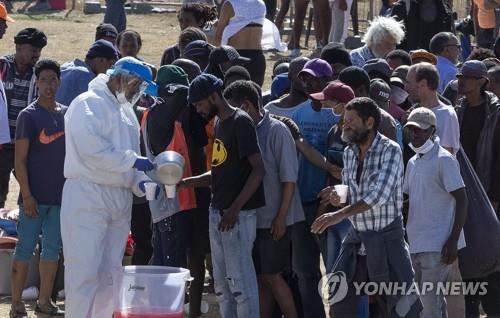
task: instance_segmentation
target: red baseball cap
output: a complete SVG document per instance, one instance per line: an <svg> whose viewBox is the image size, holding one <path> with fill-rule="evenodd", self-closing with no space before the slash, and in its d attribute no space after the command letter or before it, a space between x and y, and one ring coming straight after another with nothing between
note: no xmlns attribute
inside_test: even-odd
<svg viewBox="0 0 500 318"><path fill-rule="evenodd" d="M342 103L346 103L350 101L355 98L354 91L348 86L340 81L336 80L328 83L328 85L324 88L322 92L311 94L310 97L315 100L322 101L335 99Z"/></svg>

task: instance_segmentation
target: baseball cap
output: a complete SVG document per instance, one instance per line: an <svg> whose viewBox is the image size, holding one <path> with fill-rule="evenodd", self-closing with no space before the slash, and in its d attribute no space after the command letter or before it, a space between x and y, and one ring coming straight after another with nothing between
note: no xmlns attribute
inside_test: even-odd
<svg viewBox="0 0 500 318"><path fill-rule="evenodd" d="M380 79L372 79L370 83L370 98L371 98L376 101L381 102L388 102L391 94L391 89L390 87L387 83Z"/></svg>
<svg viewBox="0 0 500 318"><path fill-rule="evenodd" d="M403 82L404 83L406 82L406 78L410 68L411 67L406 65L402 65L398 67L392 72L392 73L391 77L395 77L401 79Z"/></svg>
<svg viewBox="0 0 500 318"><path fill-rule="evenodd" d="M271 98L273 99L277 99L279 98L286 93L290 91L291 83L288 77L288 74L278 74L273 80L271 84Z"/></svg>
<svg viewBox="0 0 500 318"><path fill-rule="evenodd" d="M133 75L138 77L148 84L145 93L152 96L158 96L158 88L156 84L152 79L152 71L146 63L140 61L135 58L131 57L125 57L120 59L107 71L107 75L110 76L118 74L128 74Z"/></svg>
<svg viewBox="0 0 500 318"><path fill-rule="evenodd" d="M117 60L119 59L119 54L117 50L113 44L108 41L104 40L101 39L92 44L87 53L86 58L90 59L98 57Z"/></svg>
<svg viewBox="0 0 500 318"><path fill-rule="evenodd" d="M0 2L0 18L8 22L15 22L15 20L11 18L8 14L7 10L4 3L2 2Z"/></svg>
<svg viewBox="0 0 500 318"><path fill-rule="evenodd" d="M332 69L329 63L322 59L316 58L309 60L304 66L303 68L299 73L299 78L302 73L307 73L317 78L324 77L331 77L333 73Z"/></svg>
<svg viewBox="0 0 500 318"><path fill-rule="evenodd" d="M312 99L322 101L335 99L342 103L346 103L352 100L355 96L353 90L347 85L340 81L336 80L328 83L328 85L324 88L322 92L309 95Z"/></svg>
<svg viewBox="0 0 500 318"><path fill-rule="evenodd" d="M198 56L206 56L208 57L210 53L215 47L205 41L201 40L195 40L186 45L186 46L183 52L183 56L186 58L190 58Z"/></svg>
<svg viewBox="0 0 500 318"><path fill-rule="evenodd" d="M25 28L17 33L17 34L14 38L15 45L16 44L30 44L35 47L42 48L46 46L47 42L47 38L45 34L41 30L34 28Z"/></svg>
<svg viewBox="0 0 500 318"><path fill-rule="evenodd" d="M457 74L457 77L463 76L488 79L487 76L487 70L486 66L482 61L474 60L470 60L463 63Z"/></svg>
<svg viewBox="0 0 500 318"><path fill-rule="evenodd" d="M209 59L211 63L219 64L230 61L234 64L243 65L248 63L251 61L249 58L241 57L237 50L231 46L223 45L216 48L211 51Z"/></svg>
<svg viewBox="0 0 500 318"><path fill-rule="evenodd" d="M367 61L363 67L363 68L370 76L370 73L374 72L378 72L387 77L389 79L392 73L392 70L388 63L385 59L377 58L375 59L371 59Z"/></svg>
<svg viewBox="0 0 500 318"><path fill-rule="evenodd" d="M211 74L202 73L195 78L191 83L190 88L189 86L188 101L190 104L195 103L205 99L212 94L218 90L221 90L223 87L223 81Z"/></svg>
<svg viewBox="0 0 500 318"><path fill-rule="evenodd" d="M96 41L104 37L108 37L117 38L118 36L118 32L115 26L111 24L107 23L102 23L97 26L95 35Z"/></svg>
<svg viewBox="0 0 500 318"><path fill-rule="evenodd" d="M172 65L164 65L159 68L156 80L157 85L161 87L170 84L179 84L189 86L188 76L183 69L178 66Z"/></svg>
<svg viewBox="0 0 500 318"><path fill-rule="evenodd" d="M411 112L408 118L407 122L404 127L413 126L417 127L421 129L425 130L431 127L436 127L436 117L432 110L424 107L418 107Z"/></svg>
<svg viewBox="0 0 500 318"><path fill-rule="evenodd" d="M432 64L435 65L437 64L437 57L433 54L423 49L419 49L410 52L410 54L413 64L415 61L416 60L424 60L424 61Z"/></svg>

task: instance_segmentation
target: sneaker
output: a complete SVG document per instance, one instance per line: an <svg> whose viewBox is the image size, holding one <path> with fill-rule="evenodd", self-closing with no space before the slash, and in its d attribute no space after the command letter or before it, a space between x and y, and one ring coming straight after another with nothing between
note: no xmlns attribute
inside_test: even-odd
<svg viewBox="0 0 500 318"><path fill-rule="evenodd" d="M63 311L51 301L48 302L48 303L41 305L38 301L35 310L36 313L46 314L52 316L64 316L65 312Z"/></svg>
<svg viewBox="0 0 500 318"><path fill-rule="evenodd" d="M9 318L22 318L27 317L27 313L25 308L25 304L22 302L19 303L15 305L12 305L9 314Z"/></svg>

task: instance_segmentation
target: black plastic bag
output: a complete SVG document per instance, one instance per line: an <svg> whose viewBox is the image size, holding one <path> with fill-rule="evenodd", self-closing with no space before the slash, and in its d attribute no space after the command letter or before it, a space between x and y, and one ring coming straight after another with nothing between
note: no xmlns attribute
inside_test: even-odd
<svg viewBox="0 0 500 318"><path fill-rule="evenodd" d="M481 278L500 269L500 223L487 195L473 167L463 149L461 148L457 154L457 158L459 162L461 174L465 184L468 198L468 209L467 218L464 227L464 233L467 246L459 251L459 263L461 274L464 279Z"/></svg>

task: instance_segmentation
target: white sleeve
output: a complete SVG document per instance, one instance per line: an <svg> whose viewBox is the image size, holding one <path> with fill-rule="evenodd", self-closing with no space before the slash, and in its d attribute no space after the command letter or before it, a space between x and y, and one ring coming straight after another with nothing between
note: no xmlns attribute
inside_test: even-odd
<svg viewBox="0 0 500 318"><path fill-rule="evenodd" d="M460 147L460 132L458 118L454 110L450 108L450 110L442 114L445 115L446 113L446 117L443 121L441 127L437 128L439 129L438 133L440 140L440 146L447 148L452 148L454 151L453 155L457 153Z"/></svg>
<svg viewBox="0 0 500 318"><path fill-rule="evenodd" d="M71 131L71 134L81 142L77 143L76 150L81 158L85 160L88 165L96 168L96 170L105 170L109 172L124 173L129 171L133 166L138 156L134 150L117 150L113 144L106 138L105 128L107 124L106 118L100 118L99 114L95 114L85 101L81 101L81 103L72 104L70 108L75 107L66 125L66 129Z"/></svg>
<svg viewBox="0 0 500 318"><path fill-rule="evenodd" d="M7 109L6 98L2 81L0 81L0 144L6 144L11 142L9 125L8 122L8 113Z"/></svg>

